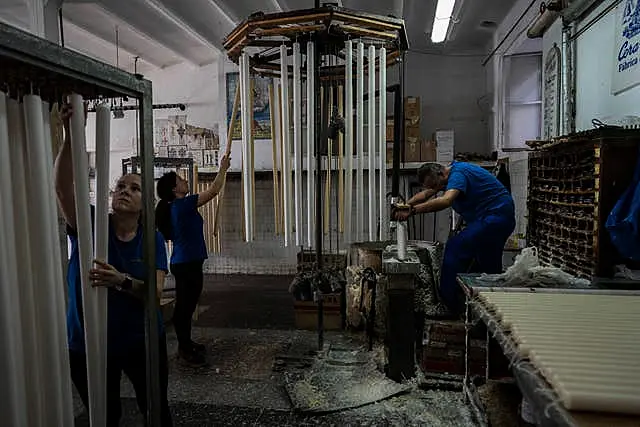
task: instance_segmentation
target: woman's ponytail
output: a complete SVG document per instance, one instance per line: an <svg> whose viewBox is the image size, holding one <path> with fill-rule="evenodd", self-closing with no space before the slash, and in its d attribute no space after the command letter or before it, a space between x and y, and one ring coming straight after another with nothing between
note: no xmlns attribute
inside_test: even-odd
<svg viewBox="0 0 640 427"><path fill-rule="evenodd" d="M177 174L174 172L168 172L159 179L157 185L157 192L160 199L155 209L156 226L163 236L168 241L173 239L172 233L171 208L171 203L175 198L174 190L177 184Z"/></svg>

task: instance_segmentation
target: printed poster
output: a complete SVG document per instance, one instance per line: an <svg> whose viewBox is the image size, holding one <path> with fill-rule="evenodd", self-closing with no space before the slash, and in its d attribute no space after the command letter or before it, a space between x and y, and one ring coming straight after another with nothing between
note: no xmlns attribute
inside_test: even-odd
<svg viewBox="0 0 640 427"><path fill-rule="evenodd" d="M624 0L617 6L616 13L615 38L615 45L613 50L614 62L611 89L611 93L615 95L619 94L639 84L640 82L640 66L639 62L640 52L640 0Z"/></svg>
<svg viewBox="0 0 640 427"><path fill-rule="evenodd" d="M253 95L254 99L253 112L254 139L271 139L271 127L269 97L269 85L274 81L270 78L260 77L251 77L253 83L254 91ZM235 97L236 86L238 83L239 73L226 73L226 93L227 115L227 126L229 126ZM240 106L239 106L235 124L231 137L235 140L241 139L241 131Z"/></svg>

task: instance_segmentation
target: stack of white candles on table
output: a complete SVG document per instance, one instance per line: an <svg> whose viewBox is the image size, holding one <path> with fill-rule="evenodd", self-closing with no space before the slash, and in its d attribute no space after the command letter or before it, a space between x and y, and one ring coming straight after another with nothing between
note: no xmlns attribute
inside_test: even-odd
<svg viewBox="0 0 640 427"><path fill-rule="evenodd" d="M66 329L65 281L62 271L62 259L58 233L58 221L53 174L52 134L57 136L59 120L51 120L50 105L36 95L25 95L17 99L0 92L0 191L6 203L0 205L0 335L3 350L0 376L11 386L3 389L0 405L4 425L44 426L49 425L69 426L74 424ZM89 204L89 173L85 142L83 98L72 94L71 100L75 113L72 118L71 129L81 266L84 322L86 336L91 426L106 425L106 291L93 289L87 280L93 257L107 258L108 205L109 111L107 107L98 107L97 130L97 167L96 248L93 247ZM57 116L58 106L54 105L52 110Z"/></svg>
<svg viewBox="0 0 640 427"><path fill-rule="evenodd" d="M316 205L317 198L315 180L319 173L327 172L327 187L322 198L323 207L322 211L325 218L337 209L330 204L337 202L339 212L333 222L343 244L366 240L372 241L388 239L388 216L386 164L386 49L368 45L367 52L368 67L365 73L365 46L363 42L356 43L354 62L354 42L347 41L344 48L345 68L344 82L334 83L329 93L316 93L315 68L322 64L316 64L315 44L307 41L305 52L297 42L288 50L286 44L280 47L280 78L272 89L271 122L273 137L277 140L272 149L274 188L275 232L283 235L285 246L313 247L315 243ZM240 57L241 114L242 120L243 196L245 241L255 240L255 214L252 151L252 129L253 113L250 100L250 67L248 54L244 51ZM315 153L317 112L324 107L317 102L331 103L324 110L331 114L335 105L345 121L343 136L338 141L338 157L334 161L331 151L323 163L326 171L315 170L316 160ZM331 198L331 175L337 171L337 198ZM304 108L303 92L306 92L306 123L301 119ZM365 78L368 98L365 103ZM335 92L340 99L332 99ZM355 200L355 213L351 208ZM365 186L365 169L368 178ZM326 124L320 127L324 133ZM354 187L353 170L356 174ZM325 233L329 232L325 223ZM356 154L354 159L354 142Z"/></svg>

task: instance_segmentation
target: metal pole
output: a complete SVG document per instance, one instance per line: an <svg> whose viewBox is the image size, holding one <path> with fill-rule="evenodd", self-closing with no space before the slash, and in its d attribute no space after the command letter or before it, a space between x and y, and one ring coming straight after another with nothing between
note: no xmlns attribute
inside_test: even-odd
<svg viewBox="0 0 640 427"><path fill-rule="evenodd" d="M322 44L316 39L314 54L315 55L314 62L315 63L314 76L316 103L316 118L315 127L316 143L315 147L316 161L316 174L315 178L316 190L315 212L316 214L315 233L316 237L316 262L318 275L322 269L323 265L322 259L323 235L322 226L323 228L322 179L321 171L322 169L322 152L321 148L324 137L323 135L326 118L325 112L327 104L327 96L324 100L325 104L321 105L320 90L320 77L319 68L321 65L321 55L320 51ZM320 351L323 347L323 304L321 292L317 291L318 317L318 345Z"/></svg>
<svg viewBox="0 0 640 427"><path fill-rule="evenodd" d="M144 244L143 259L145 260L147 293L145 304L146 365L147 385L147 425L151 427L161 426L160 378L159 351L158 304L157 298L155 250L156 246L154 179L153 119L152 104L152 82L146 82L140 105L140 111L141 119L139 124L140 144L138 148L141 159L141 169L143 192L143 230Z"/></svg>
<svg viewBox="0 0 640 427"><path fill-rule="evenodd" d="M399 77L400 87L395 91L394 104L394 130L393 153L392 186L392 197L395 202L399 195L399 181L400 161L401 147L403 140L404 117L403 106L404 67L403 66L404 54L399 59Z"/></svg>

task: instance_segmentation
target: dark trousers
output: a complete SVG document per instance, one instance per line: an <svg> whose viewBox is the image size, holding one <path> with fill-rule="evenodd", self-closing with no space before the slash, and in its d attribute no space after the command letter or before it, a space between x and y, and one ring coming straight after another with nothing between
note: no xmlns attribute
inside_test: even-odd
<svg viewBox="0 0 640 427"><path fill-rule="evenodd" d="M475 272L493 274L502 273L502 256L505 244L515 227L515 219L508 215L501 216L493 215L470 224L458 234L450 238L446 244L441 273L440 288L440 295L447 308L455 313L462 313L464 309L464 301L462 292L457 283L457 274Z"/></svg>
<svg viewBox="0 0 640 427"><path fill-rule="evenodd" d="M184 351L188 351L192 350L191 329L192 318L195 311L201 294L203 289L203 261L174 264L171 265L171 271L175 278L176 290L176 302L173 317L173 323L179 344L179 348Z"/></svg>
<svg viewBox="0 0 640 427"><path fill-rule="evenodd" d="M107 427L118 427L121 416L120 385L122 371L129 378L135 390L137 405L146 420L147 402L146 359L145 342L133 347L128 351L115 355L108 355L107 362ZM69 350L70 360L71 378L84 404L85 408L89 409L86 353ZM163 335L160 344L160 384L162 420L162 427L172 427L172 420L167 399L168 377L168 367L167 358L166 339Z"/></svg>

